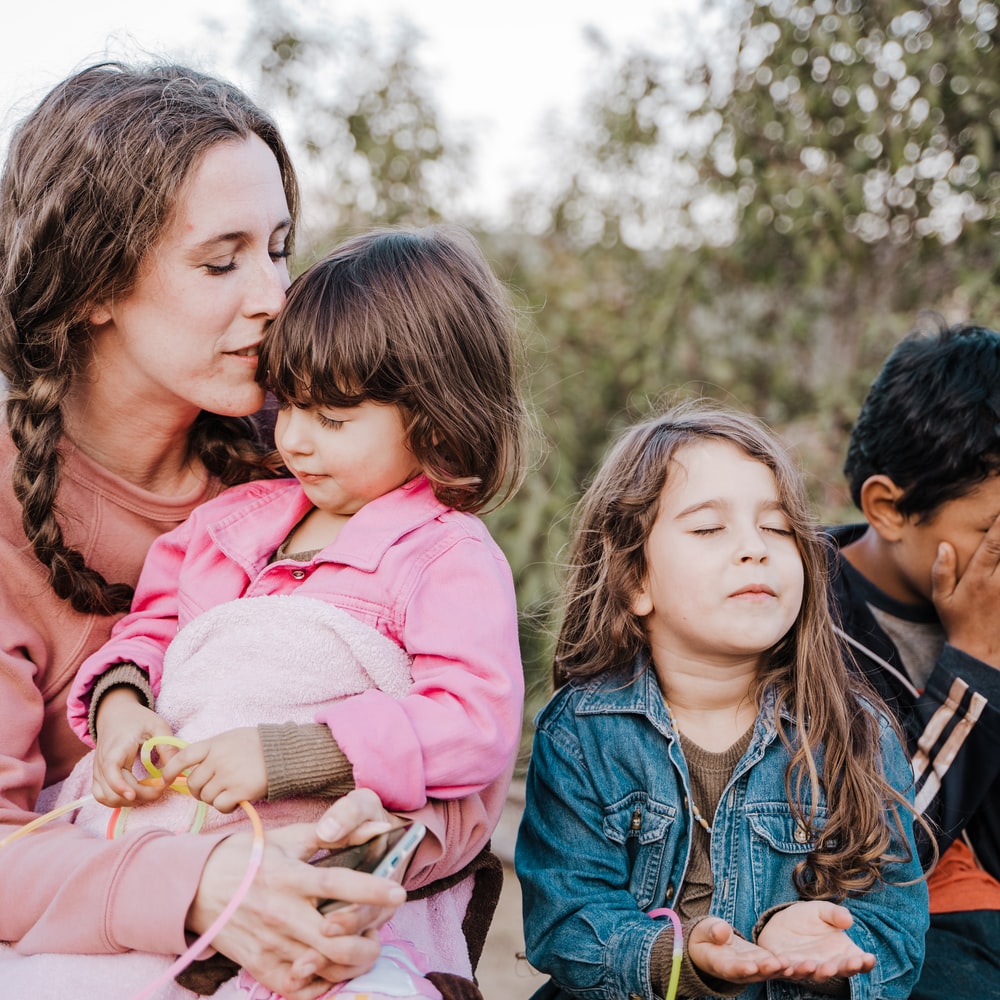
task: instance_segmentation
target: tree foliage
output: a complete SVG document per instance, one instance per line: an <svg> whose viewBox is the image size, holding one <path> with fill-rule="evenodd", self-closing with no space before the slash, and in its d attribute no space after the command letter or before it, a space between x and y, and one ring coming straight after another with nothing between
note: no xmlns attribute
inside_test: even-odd
<svg viewBox="0 0 1000 1000"><path fill-rule="evenodd" d="M317 253L335 243L341 235L377 224L421 225L440 220L463 182L466 147L463 140L443 135L438 107L418 57L420 36L412 26L404 22L392 40L378 40L365 20L339 25L321 10L281 0L249 0L255 14L241 55L247 65L259 65L261 101L279 117L306 188L305 228L310 250Z"/></svg>
<svg viewBox="0 0 1000 1000"><path fill-rule="evenodd" d="M530 395L538 420L536 460L521 494L488 519L514 570L521 608L530 715L546 695L553 610L571 509L616 432L674 395L711 394L757 413L778 429L797 451L824 520L849 515L840 469L847 433L868 384L890 347L915 324L922 308L996 327L1000 193L1000 67L997 6L978 0L703 0L701 31L685 35L684 48L617 51L595 39L593 84L576 127L551 131L551 165L533 188L512 198L507 224L485 228L455 214L468 149L447 133L418 57L419 39L410 28L385 48L360 24L347 29L264 0L253 0L257 16L244 58L260 64L262 100L277 113L307 180L305 203L309 234L300 265L344 232L383 222L417 225L443 218L470 224L522 305Z"/></svg>

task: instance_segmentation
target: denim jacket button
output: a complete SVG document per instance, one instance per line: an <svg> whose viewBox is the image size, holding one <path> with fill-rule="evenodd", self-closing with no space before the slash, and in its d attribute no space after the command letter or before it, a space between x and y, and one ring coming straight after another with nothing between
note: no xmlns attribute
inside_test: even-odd
<svg viewBox="0 0 1000 1000"><path fill-rule="evenodd" d="M801 826L796 826L793 837L796 843L803 844L808 841L808 832Z"/></svg>
<svg viewBox="0 0 1000 1000"><path fill-rule="evenodd" d="M306 575L305 571L300 569L296 569L291 571L291 575L294 579L298 580L302 580Z"/></svg>

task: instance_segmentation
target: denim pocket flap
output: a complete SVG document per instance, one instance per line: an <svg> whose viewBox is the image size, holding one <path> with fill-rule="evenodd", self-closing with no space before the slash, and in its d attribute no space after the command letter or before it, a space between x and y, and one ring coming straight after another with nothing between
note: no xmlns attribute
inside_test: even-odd
<svg viewBox="0 0 1000 1000"><path fill-rule="evenodd" d="M756 836L765 842L776 851L787 854L806 854L816 846L816 841L808 832L787 810L772 812L749 812L747 818ZM825 823L825 816L817 815L814 821L814 828L821 831Z"/></svg>
<svg viewBox="0 0 1000 1000"><path fill-rule="evenodd" d="M630 838L634 838L642 846L665 839L668 831L676 818L677 812L676 807L652 800L644 793L633 793L606 808L603 821L603 831L608 840L617 844L623 844Z"/></svg>

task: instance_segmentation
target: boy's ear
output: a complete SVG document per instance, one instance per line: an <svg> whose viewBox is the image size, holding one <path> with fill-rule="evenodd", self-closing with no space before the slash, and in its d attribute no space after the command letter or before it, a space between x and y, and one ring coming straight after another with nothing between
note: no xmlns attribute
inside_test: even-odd
<svg viewBox="0 0 1000 1000"><path fill-rule="evenodd" d="M908 520L907 516L899 511L897 504L904 491L889 477L881 474L869 477L863 484L861 490L861 508L866 520L872 528L884 541L891 542L897 541Z"/></svg>

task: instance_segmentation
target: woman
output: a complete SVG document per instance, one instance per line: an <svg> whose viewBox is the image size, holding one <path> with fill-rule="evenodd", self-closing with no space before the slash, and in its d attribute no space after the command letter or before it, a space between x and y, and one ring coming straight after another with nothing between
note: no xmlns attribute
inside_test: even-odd
<svg viewBox="0 0 1000 1000"><path fill-rule="evenodd" d="M283 303L298 201L295 175L277 128L243 94L228 84L183 68L104 65L83 70L55 87L14 133L0 185L0 370L8 383L7 424L1 441L0 526L0 824L14 828L30 820L40 790L62 779L85 748L71 735L65 716L66 693L79 662L104 642L116 617L125 611L149 543L222 488L253 475L256 434L247 417L264 401L255 380L257 343ZM19 907L0 905L0 936L25 952L183 951L186 933L204 931L230 898L246 866L246 842L150 832L116 841L96 841L61 823L0 848L0 887ZM395 899L389 885L311 868L292 859L315 851L317 833L292 829L275 833L263 873L214 946L291 1000L306 1000L375 960L365 929L385 918ZM411 870L421 885L466 865L486 842L500 808L505 784L481 796L421 811L430 833ZM338 896L371 904L324 923L314 909L315 897ZM332 832L379 813L368 796L342 805ZM306 753L317 732L302 726L301 745Z"/></svg>

